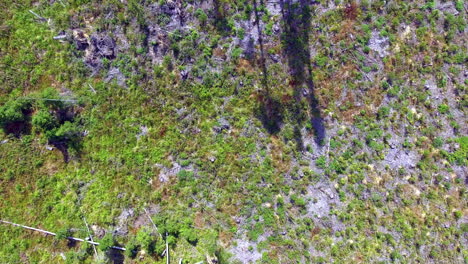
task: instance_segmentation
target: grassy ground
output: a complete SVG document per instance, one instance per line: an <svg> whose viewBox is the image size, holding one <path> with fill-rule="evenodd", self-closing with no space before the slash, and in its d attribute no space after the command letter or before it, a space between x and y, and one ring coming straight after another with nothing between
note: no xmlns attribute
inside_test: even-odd
<svg viewBox="0 0 468 264"><path fill-rule="evenodd" d="M466 2L460 1L362 1L358 2L326 1L275 4L259 1L216 1L204 4L197 1L99 1L4 1L0 15L0 125L0 219L84 238L88 235L82 217L87 219L95 238L102 243L97 257L87 244L69 245L65 239L51 237L1 224L0 263L93 263L97 262L164 263L162 253L168 240L173 262L195 263L216 257L220 263L344 263L352 261L362 263L466 263L467 222L466 185L468 143L466 118L467 94ZM124 257L107 249L114 244L128 247ZM89 45L80 51L78 41L83 37ZM159 231L153 229L145 210L150 214ZM114 41L115 48L105 43L106 35ZM53 40L53 36L68 35L64 40Z"/></svg>

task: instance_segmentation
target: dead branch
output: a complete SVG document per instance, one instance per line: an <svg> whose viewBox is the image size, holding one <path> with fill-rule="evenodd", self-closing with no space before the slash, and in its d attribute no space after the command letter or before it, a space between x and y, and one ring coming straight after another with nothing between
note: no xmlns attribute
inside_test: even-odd
<svg viewBox="0 0 468 264"><path fill-rule="evenodd" d="M84 216L83 215L83 219L87 229L91 242L95 242L93 240L93 238L88 225ZM97 256L97 252L96 247L93 243L93 247L95 254L95 256Z"/></svg>
<svg viewBox="0 0 468 264"><path fill-rule="evenodd" d="M5 223L3 224L8 224L19 227L43 233L54 236L57 236L57 234L52 232L40 229L27 226L18 224L11 222L3 220L0 220L0 222ZM95 245L99 245L99 243L98 242L88 241L80 238L72 237L66 237L67 239L82 242L84 242ZM110 247L117 250L125 251L126 249L122 247L112 246Z"/></svg>

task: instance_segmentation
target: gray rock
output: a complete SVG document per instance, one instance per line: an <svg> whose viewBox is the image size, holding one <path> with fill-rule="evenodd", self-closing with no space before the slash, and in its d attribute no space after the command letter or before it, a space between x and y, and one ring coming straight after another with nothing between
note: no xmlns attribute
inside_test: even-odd
<svg viewBox="0 0 468 264"><path fill-rule="evenodd" d="M273 30L275 34L278 34L280 31L280 27L276 24L273 25Z"/></svg>
<svg viewBox="0 0 468 264"><path fill-rule="evenodd" d="M172 168L168 168L164 166L159 164L155 164L155 166L160 168L161 170L158 178L161 183L169 181L170 176L174 176L178 174L181 170L182 169L181 165L176 162L175 161L172 165Z"/></svg>
<svg viewBox="0 0 468 264"><path fill-rule="evenodd" d="M258 243L250 241L245 237L241 239L236 239L236 246L232 247L230 250L233 256L233 260L236 259L240 261L242 262L240 263L255 263L259 260L260 260L262 256L262 252L258 252L257 245Z"/></svg>
<svg viewBox="0 0 468 264"><path fill-rule="evenodd" d="M189 71L187 70L182 70L180 73L182 80L186 80L187 79L189 75Z"/></svg>
<svg viewBox="0 0 468 264"><path fill-rule="evenodd" d="M104 237L105 233L106 233L104 229L103 228L96 225L92 225L91 227L91 231L92 230L94 234L94 238L99 238L99 239L103 237Z"/></svg>
<svg viewBox="0 0 468 264"><path fill-rule="evenodd" d="M116 46L116 45L113 39L109 36L103 35L105 36L93 35L90 39L91 44L93 47L93 53L101 57L107 57L105 58L111 59L115 58L115 55L114 50Z"/></svg>
<svg viewBox="0 0 468 264"><path fill-rule="evenodd" d="M279 55L275 54L270 54L270 59L271 57L272 61L276 63L280 61L281 57Z"/></svg>
<svg viewBox="0 0 468 264"><path fill-rule="evenodd" d="M73 40L78 50L84 50L88 48L89 46L88 38L86 36L83 31L79 30L74 30L73 33Z"/></svg>
<svg viewBox="0 0 468 264"><path fill-rule="evenodd" d="M224 118L219 118L221 119L218 119L219 126L217 126L213 127L213 129L216 133L220 133L224 130L230 130L230 125L228 121Z"/></svg>
<svg viewBox="0 0 468 264"><path fill-rule="evenodd" d="M243 40L242 45L242 47L244 51L243 54L246 59L251 60L255 57L255 41L253 37L252 36L248 36Z"/></svg>
<svg viewBox="0 0 468 264"><path fill-rule="evenodd" d="M176 15L176 7L175 3L171 2L169 2L167 3L162 5L160 9L163 14L170 16Z"/></svg>
<svg viewBox="0 0 468 264"><path fill-rule="evenodd" d="M126 86L125 80L126 80L125 76L122 74L119 68L118 68L115 67L110 69L106 78L104 81L107 83L114 79L116 80L118 85L124 87Z"/></svg>
<svg viewBox="0 0 468 264"><path fill-rule="evenodd" d="M140 133L139 133L136 135L137 139L138 139L143 136L146 136L148 134L149 130L149 128L145 126L140 126Z"/></svg>
<svg viewBox="0 0 468 264"><path fill-rule="evenodd" d="M381 58L385 57L385 56L389 55L388 48L389 50L389 38L380 36L380 33L376 31L373 31L371 37L369 41L369 48L374 51L378 53Z"/></svg>

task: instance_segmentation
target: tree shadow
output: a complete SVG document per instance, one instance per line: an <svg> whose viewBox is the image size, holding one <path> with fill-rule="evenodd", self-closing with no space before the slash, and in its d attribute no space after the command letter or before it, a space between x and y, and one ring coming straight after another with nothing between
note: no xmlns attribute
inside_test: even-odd
<svg viewBox="0 0 468 264"><path fill-rule="evenodd" d="M231 31L232 29L229 25L227 18L227 11L226 2L221 0L213 0L213 11L215 19L214 22L215 27L218 31L224 35Z"/></svg>
<svg viewBox="0 0 468 264"><path fill-rule="evenodd" d="M299 151L304 151L304 144L301 130L305 121L310 122L317 145L321 146L326 136L325 128L319 107L319 103L315 95L312 71L311 56L309 48L309 32L311 28L311 5L310 1L304 0L295 1L289 0L280 0L279 3L281 8L282 20L282 31L281 40L283 44L283 52L286 56L291 80L290 84L293 88L293 103L286 104L282 98L275 98L269 86L268 79L268 74L264 49L264 41L262 31L260 25L260 18L258 7L257 0L253 0L255 18L255 22L258 32L258 39L260 50L260 58L258 64L261 67L263 76L261 81L263 88L259 97L261 104L257 111L257 116L269 133L275 134L280 131L283 120L283 115L286 108L290 111L294 122L294 127L293 132L297 147ZM304 112L301 102L305 96L309 109L308 113ZM260 0L260 5L264 5L263 0Z"/></svg>
<svg viewBox="0 0 468 264"><path fill-rule="evenodd" d="M257 28L258 34L258 39L260 50L260 58L257 64L259 64L262 70L262 79L261 81L263 89L258 97L258 99L261 103L257 111L257 117L262 123L265 128L271 134L277 134L280 130L281 124L283 120L283 106L279 99L274 98L271 93L268 82L268 73L263 43L263 35L262 31L260 27L260 16L258 11L257 0L253 0L255 19L255 23ZM263 6L263 1L261 0L259 1Z"/></svg>
<svg viewBox="0 0 468 264"><path fill-rule="evenodd" d="M116 264L123 264L125 260L125 258L121 251L116 249L110 248L106 253L106 254L109 259L111 263Z"/></svg>
<svg viewBox="0 0 468 264"><path fill-rule="evenodd" d="M310 1L304 0L295 1L289 0L280 0L281 11L283 22L283 29L282 35L283 51L287 58L289 69L292 79L291 84L294 90L294 99L299 103L303 96L306 98L310 109L309 115L311 124L314 132L315 141L318 145L322 145L326 134L325 128L319 107L319 103L315 95L312 71L311 58L309 47L309 32L311 29L311 5ZM302 136L299 129L302 128L301 109L297 103L294 108L296 120L295 134L297 142L302 144ZM302 145L297 146L302 149Z"/></svg>
<svg viewBox="0 0 468 264"><path fill-rule="evenodd" d="M32 114L33 112L30 107L21 110L21 115L22 113L23 118L22 120L18 120L7 122L3 124L2 128L7 135L12 135L17 138L21 138L21 136L26 135L30 135L32 130L31 121Z"/></svg>
<svg viewBox="0 0 468 264"><path fill-rule="evenodd" d="M70 250L70 248L75 248L77 245L78 244L76 240L68 239L67 240L67 246Z"/></svg>
<svg viewBox="0 0 468 264"><path fill-rule="evenodd" d="M12 122L7 124L4 126L4 130L6 134L10 134L16 137L16 138L20 138L23 135L30 135L31 133L31 125L29 121L15 121L17 122Z"/></svg>
<svg viewBox="0 0 468 264"><path fill-rule="evenodd" d="M279 100L273 98L268 94L263 91L258 97L258 99L261 103L256 110L256 116L262 123L265 129L271 134L275 134L279 132L281 128L282 119L283 106Z"/></svg>
<svg viewBox="0 0 468 264"><path fill-rule="evenodd" d="M65 163L68 163L70 157L68 149L69 148L67 142L65 141L49 141L49 143L59 150L61 152Z"/></svg>

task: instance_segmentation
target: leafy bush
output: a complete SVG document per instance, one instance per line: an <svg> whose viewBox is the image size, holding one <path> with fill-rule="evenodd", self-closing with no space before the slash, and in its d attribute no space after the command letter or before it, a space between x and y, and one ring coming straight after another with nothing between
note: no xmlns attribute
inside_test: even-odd
<svg viewBox="0 0 468 264"><path fill-rule="evenodd" d="M299 207L303 208L305 207L307 203L306 202L303 198L300 197L295 194L291 196L291 202L298 206Z"/></svg>
<svg viewBox="0 0 468 264"><path fill-rule="evenodd" d="M322 169L325 169L326 167L326 158L325 156L321 156L316 160L315 164L316 162L316 166Z"/></svg>
<svg viewBox="0 0 468 264"><path fill-rule="evenodd" d="M38 128L41 132L45 132L54 129L58 124L58 123L55 117L49 111L43 110L39 110L32 118L32 122L33 126Z"/></svg>
<svg viewBox="0 0 468 264"><path fill-rule="evenodd" d="M113 246L115 245L115 241L113 235L110 233L106 233L104 237L103 237L99 243L99 249L103 251L107 251L108 250Z"/></svg>
<svg viewBox="0 0 468 264"><path fill-rule="evenodd" d="M433 145L435 148L439 148L443 146L441 145L443 145L444 141L441 137L436 137L433 141Z"/></svg>
<svg viewBox="0 0 468 264"><path fill-rule="evenodd" d="M143 229L142 229L138 231L136 238L136 243L141 246L141 248L146 250L147 252L151 254L154 253L155 246L156 240L156 236L147 230Z"/></svg>
<svg viewBox="0 0 468 264"><path fill-rule="evenodd" d="M177 176L180 182L181 181L192 181L194 177L194 173L192 171L182 170L177 174Z"/></svg>
<svg viewBox="0 0 468 264"><path fill-rule="evenodd" d="M57 90L51 87L48 87L41 92L38 97L37 104L38 104L40 108L48 108L59 109L63 107L64 107L64 103L65 102L61 101L61 97Z"/></svg>
<svg viewBox="0 0 468 264"><path fill-rule="evenodd" d="M60 141L71 142L75 142L79 139L80 135L80 131L76 123L72 123L68 121L67 120L64 124L57 128L50 130L46 131L46 137L51 141Z"/></svg>
<svg viewBox="0 0 468 264"><path fill-rule="evenodd" d="M385 81L381 83L382 88L386 90L390 88L390 84L386 81Z"/></svg>
<svg viewBox="0 0 468 264"><path fill-rule="evenodd" d="M208 19L208 17L206 13L205 13L203 9L199 8L195 11L195 15L199 20L202 25L205 25Z"/></svg>
<svg viewBox="0 0 468 264"><path fill-rule="evenodd" d="M438 107L438 111L442 114L448 113L450 109L448 105L444 104L440 104Z"/></svg>
<svg viewBox="0 0 468 264"><path fill-rule="evenodd" d="M0 126L4 127L5 126L10 123L17 122L25 121L27 116L23 113L30 108L30 104L27 101L23 100L11 100L13 101L8 101L6 104L1 107L0 108Z"/></svg>
<svg viewBox="0 0 468 264"><path fill-rule="evenodd" d="M127 243L125 249L126 247L125 255L130 258L135 258L138 252L139 246L139 245L135 238L133 238Z"/></svg>
<svg viewBox="0 0 468 264"><path fill-rule="evenodd" d="M449 153L445 151L441 151L442 154L450 163L460 165L465 165L467 164L468 156L468 136L464 136L457 139L456 140L457 143L459 143L459 147L455 152L451 153Z"/></svg>
<svg viewBox="0 0 468 264"><path fill-rule="evenodd" d="M378 112L378 116L380 120L381 119L389 116L390 110L390 108L388 107L382 106L384 107L379 108Z"/></svg>
<svg viewBox="0 0 468 264"><path fill-rule="evenodd" d="M56 239L61 240L65 239L71 236L71 234L70 229L66 228L64 229L60 229L62 230L57 231L56 235Z"/></svg>
<svg viewBox="0 0 468 264"><path fill-rule="evenodd" d="M232 59L236 60L237 59L239 58L243 51L243 49L239 47L235 47L237 48L233 49L231 55Z"/></svg>
<svg viewBox="0 0 468 264"><path fill-rule="evenodd" d="M463 10L463 2L465 1L461 0L457 0L455 4L456 10L460 12Z"/></svg>
<svg viewBox="0 0 468 264"><path fill-rule="evenodd" d="M372 141L381 138L383 136L383 132L382 130L378 128L373 128L375 129L370 130L367 135L366 137L366 141L368 144Z"/></svg>
<svg viewBox="0 0 468 264"><path fill-rule="evenodd" d="M188 242L194 245L198 242L198 236L196 231L192 228L189 227L185 227L181 229L180 232L181 237L185 238Z"/></svg>
<svg viewBox="0 0 468 264"><path fill-rule="evenodd" d="M329 58L327 56L323 55L318 55L315 57L315 61L317 65L317 66L321 67L325 67L323 66L327 65Z"/></svg>

